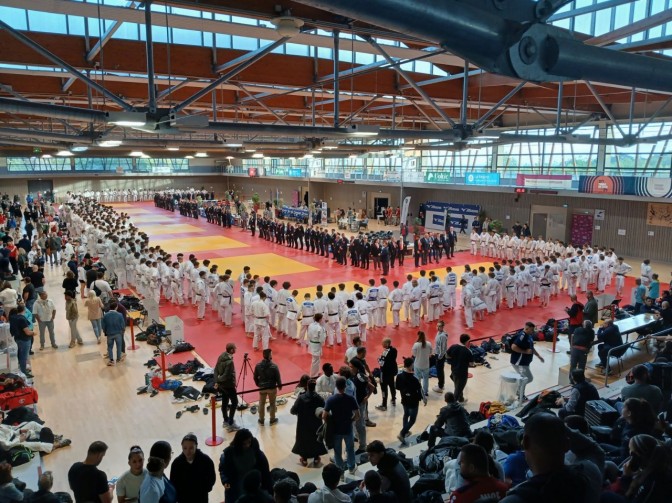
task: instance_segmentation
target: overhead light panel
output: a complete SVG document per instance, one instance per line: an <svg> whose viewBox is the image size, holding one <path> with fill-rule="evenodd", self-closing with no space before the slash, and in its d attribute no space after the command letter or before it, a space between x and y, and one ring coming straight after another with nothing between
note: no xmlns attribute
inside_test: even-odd
<svg viewBox="0 0 672 503"><path fill-rule="evenodd" d="M351 154L347 157L350 159L355 159L359 157L355 154Z"/></svg>
<svg viewBox="0 0 672 503"><path fill-rule="evenodd" d="M187 155L186 154L185 159L194 159L194 156L192 155Z"/></svg>
<svg viewBox="0 0 672 503"><path fill-rule="evenodd" d="M306 159L312 159L314 156L311 154L306 154L301 158Z"/></svg>
<svg viewBox="0 0 672 503"><path fill-rule="evenodd" d="M199 158L204 158L208 157L208 154L205 152L198 152L194 154L194 157Z"/></svg>
<svg viewBox="0 0 672 503"><path fill-rule="evenodd" d="M256 152L256 149L252 148L246 148L245 147L244 152L251 153Z"/></svg>
<svg viewBox="0 0 672 503"><path fill-rule="evenodd" d="M75 155L69 150L61 150L56 153L56 156L63 157L67 157Z"/></svg>
<svg viewBox="0 0 672 503"><path fill-rule="evenodd" d="M86 146L74 146L76 147L72 147L71 150L73 152L84 152L88 150L88 147Z"/></svg>
<svg viewBox="0 0 672 503"><path fill-rule="evenodd" d="M232 160L235 158L232 156L226 156L226 159L228 160Z"/></svg>
<svg viewBox="0 0 672 503"><path fill-rule="evenodd" d="M147 123L146 113L142 112L106 112L107 119L107 123L125 127L138 127L145 126Z"/></svg>
<svg viewBox="0 0 672 503"><path fill-rule="evenodd" d="M140 158L145 159L150 159L151 157L150 155L144 154L140 156Z"/></svg>
<svg viewBox="0 0 672 503"><path fill-rule="evenodd" d="M226 142L226 145L227 147L236 148L242 147L244 145L241 143L232 143Z"/></svg>
<svg viewBox="0 0 672 503"><path fill-rule="evenodd" d="M178 151L181 149L178 147L167 147L166 150L171 151Z"/></svg>
<svg viewBox="0 0 672 503"><path fill-rule="evenodd" d="M123 144L121 140L100 140L102 141L98 141L98 146L107 148L108 147L112 147L110 148L117 147Z"/></svg>
<svg viewBox="0 0 672 503"><path fill-rule="evenodd" d="M262 153L254 153L252 156L252 158L264 158L264 154Z"/></svg>
<svg viewBox="0 0 672 503"><path fill-rule="evenodd" d="M141 157L144 155L143 152L139 151L133 151L129 153L130 158L131 157Z"/></svg>
<svg viewBox="0 0 672 503"><path fill-rule="evenodd" d="M49 154L44 154L40 157L43 159L50 159L53 157Z"/></svg>

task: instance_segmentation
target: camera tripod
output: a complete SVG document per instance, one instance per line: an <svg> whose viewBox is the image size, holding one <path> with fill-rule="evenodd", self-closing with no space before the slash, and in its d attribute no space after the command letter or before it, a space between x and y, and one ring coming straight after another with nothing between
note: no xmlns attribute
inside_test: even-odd
<svg viewBox="0 0 672 503"><path fill-rule="evenodd" d="M236 383L236 388L237 390L242 380L242 386L239 393L241 395L240 402L237 408L237 410L241 412L242 416L242 411L248 408L248 405L242 395L244 395L246 378L249 370L252 375L254 371L250 362L249 354L245 352L244 357L243 364L239 372L238 377Z"/></svg>

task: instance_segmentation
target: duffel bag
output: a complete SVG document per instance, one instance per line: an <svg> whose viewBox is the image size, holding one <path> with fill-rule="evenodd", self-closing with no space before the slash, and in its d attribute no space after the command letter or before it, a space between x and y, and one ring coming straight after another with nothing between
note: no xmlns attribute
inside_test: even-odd
<svg viewBox="0 0 672 503"><path fill-rule="evenodd" d="M20 407L37 403L38 399L38 393L33 387L25 387L17 390L0 393L0 410L9 410Z"/></svg>

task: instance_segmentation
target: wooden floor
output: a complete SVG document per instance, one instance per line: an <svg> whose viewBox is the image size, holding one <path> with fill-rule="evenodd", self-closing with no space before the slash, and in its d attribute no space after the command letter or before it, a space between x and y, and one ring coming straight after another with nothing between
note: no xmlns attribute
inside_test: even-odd
<svg viewBox="0 0 672 503"><path fill-rule="evenodd" d="M67 348L69 336L64 314L64 303L61 286L62 270L47 266L47 290L57 306L57 334L58 350L48 349L37 351L32 360L36 387L40 393L39 413L54 431L72 439L73 445L44 457L45 468L54 471L54 490L68 490L67 472L72 463L83 460L89 443L95 440L104 440L110 447L100 467L110 478L117 477L127 469L127 455L130 445L139 444L147 451L155 440L169 440L176 456L180 451L180 438L189 431L198 435L201 449L217 462L222 449L230 442L232 435L221 431L221 415L217 410L218 434L224 436L225 444L218 447L206 447L204 441L211 433L211 415L185 412L179 420L174 415L184 406L171 403L169 391L152 398L146 395L136 396L136 388L144 384L145 362L152 357L152 347L141 343L137 351L128 351L127 362L115 367L106 367L101 356L103 347L97 345L80 300L80 319L78 326L86 344L72 349ZM289 414L292 399L279 409L279 423L273 426L259 427L256 416L246 411L236 416L236 421L253 432L269 459L271 467L282 467L298 472L302 480L320 480L320 469L300 467L296 456L290 452L295 438L295 418ZM161 241L178 249L190 250L186 237L191 233L197 241L199 250L209 250L206 243L208 228L219 229L200 220L195 221L155 210L152 206L145 205L134 209L133 221L141 219ZM479 367L475 369L466 389L469 410L477 409L480 401L497 399L501 372L509 370L509 354L488 357L492 368ZM528 392L555 385L558 379L558 369L568 363L566 338L558 342L558 352L550 353L550 344L539 343L539 350L546 360L544 364L535 359L532 366L535 380L528 388ZM373 406L380 403L380 395L371 398L370 416L379 426L368 429L368 440L380 439L387 445L398 448L396 435L401 428L402 409L390 407L387 412L376 411ZM322 266L311 256L298 260L302 269L295 271L294 276L303 288L323 281ZM248 242L231 233L233 240L244 243L241 248L219 234L216 246L228 248L215 254L203 253L198 255L218 257L234 259L249 254ZM441 395L430 391L428 406L421 408L414 431L419 431L434 420L442 403ZM501 326L500 318L483 321L480 331L497 333ZM223 501L223 487L218 483L213 492L211 501ZM288 252L283 260L298 261L295 254ZM341 274L344 282L349 273L333 271L330 275ZM661 277L668 277L661 266ZM430 379L430 388L437 382ZM516 310L518 321L523 319ZM185 233L175 237L174 232ZM377 344L373 353L377 357Z"/></svg>

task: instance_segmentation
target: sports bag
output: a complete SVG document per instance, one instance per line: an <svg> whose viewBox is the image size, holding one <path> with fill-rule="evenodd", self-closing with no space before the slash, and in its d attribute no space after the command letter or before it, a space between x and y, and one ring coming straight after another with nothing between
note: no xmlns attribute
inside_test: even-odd
<svg viewBox="0 0 672 503"><path fill-rule="evenodd" d="M12 447L9 451L9 462L12 467L20 466L29 462L33 459L35 455L33 451L24 446L18 445L19 446Z"/></svg>
<svg viewBox="0 0 672 503"><path fill-rule="evenodd" d="M7 391L0 394L0 410L9 410L23 406L37 403L38 399L38 393L33 387L25 387L12 391Z"/></svg>

